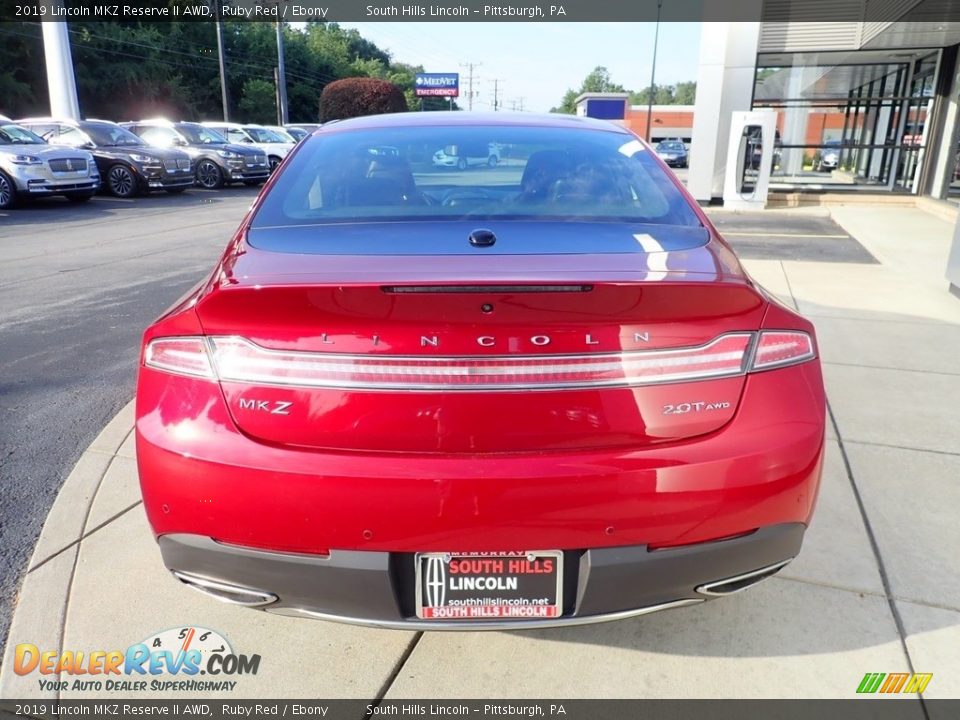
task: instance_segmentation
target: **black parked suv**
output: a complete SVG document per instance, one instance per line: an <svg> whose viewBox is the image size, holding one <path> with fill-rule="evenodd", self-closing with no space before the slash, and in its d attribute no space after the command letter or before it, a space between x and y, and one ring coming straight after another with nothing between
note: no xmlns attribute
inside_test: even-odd
<svg viewBox="0 0 960 720"><path fill-rule="evenodd" d="M113 122L98 120L75 121L44 118L28 118L17 122L52 144L87 149L94 155L102 180L102 188L117 197L128 198L153 189L163 189L170 193L180 193L194 184L193 168L189 155L180 150L154 148L132 133Z"/></svg>
<svg viewBox="0 0 960 720"><path fill-rule="evenodd" d="M230 143L215 130L194 122L174 122L163 120L146 120L120 124L154 147L176 147L189 154L193 160L196 183L205 189L217 189L227 183L242 182L248 185L256 185L265 181L270 173L270 166L265 152L258 148Z"/></svg>

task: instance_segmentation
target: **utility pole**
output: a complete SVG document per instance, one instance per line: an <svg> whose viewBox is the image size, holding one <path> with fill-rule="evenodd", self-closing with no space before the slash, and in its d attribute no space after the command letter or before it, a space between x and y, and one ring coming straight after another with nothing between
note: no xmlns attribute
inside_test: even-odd
<svg viewBox="0 0 960 720"><path fill-rule="evenodd" d="M494 112L498 111L499 107L499 79L493 79L494 86L493 95L493 108Z"/></svg>
<svg viewBox="0 0 960 720"><path fill-rule="evenodd" d="M468 97L468 109L472 111L473 107L474 91L473 92L474 73L474 69L483 63L461 63L460 66L468 68L468 89L467 93Z"/></svg>
<svg viewBox="0 0 960 720"><path fill-rule="evenodd" d="M220 0L212 0L215 18L215 22L219 62L219 68L222 96L223 122L229 122L229 90L227 82L227 75L224 48L223 27L220 10Z"/></svg>
<svg viewBox="0 0 960 720"><path fill-rule="evenodd" d="M655 40L654 40L650 87L649 92L646 125L646 133L645 138L648 144L651 140L652 109L655 90L655 74L659 28L662 4L662 0L658 0L657 9L657 18L655 28Z"/></svg>
<svg viewBox="0 0 960 720"><path fill-rule="evenodd" d="M278 109L279 125L284 126L289 122L285 72L284 56L283 21L276 21L276 37L278 57L277 73L276 77L277 87Z"/></svg>

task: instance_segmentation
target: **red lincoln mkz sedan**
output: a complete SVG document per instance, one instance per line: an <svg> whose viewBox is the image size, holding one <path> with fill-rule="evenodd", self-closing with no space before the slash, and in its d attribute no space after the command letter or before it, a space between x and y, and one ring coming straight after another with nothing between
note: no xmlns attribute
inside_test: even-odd
<svg viewBox="0 0 960 720"><path fill-rule="evenodd" d="M182 583L220 599L281 614L408 629L472 629L575 624L629 617L734 593L777 572L797 555L816 501L824 443L825 400L813 326L753 282L697 205L647 145L616 124L573 117L436 112L370 117L328 124L298 145L255 202L213 272L145 332L137 396L137 454L145 506L166 565ZM452 169L432 163L436 151L467 157L495 147L499 162Z"/></svg>

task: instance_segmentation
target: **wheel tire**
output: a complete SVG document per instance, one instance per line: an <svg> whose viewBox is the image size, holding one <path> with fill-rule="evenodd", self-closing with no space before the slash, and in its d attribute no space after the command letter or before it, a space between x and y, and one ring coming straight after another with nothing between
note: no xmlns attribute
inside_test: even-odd
<svg viewBox="0 0 960 720"><path fill-rule="evenodd" d="M131 170L127 166L120 164L115 164L109 168L107 175L107 188L109 193L116 197L124 199L132 198L140 192L136 178Z"/></svg>
<svg viewBox="0 0 960 720"><path fill-rule="evenodd" d="M71 193L64 196L72 203L83 203L89 201L93 197L93 193Z"/></svg>
<svg viewBox="0 0 960 720"><path fill-rule="evenodd" d="M488 167L493 168L497 166L499 161L498 157L494 155L490 155L487 162Z"/></svg>
<svg viewBox="0 0 960 720"><path fill-rule="evenodd" d="M276 156L269 156L269 163L271 172L276 169L282 161L282 159Z"/></svg>
<svg viewBox="0 0 960 720"><path fill-rule="evenodd" d="M168 194L174 195L178 195L184 192L188 188L184 187L178 187L176 188L169 188L165 189Z"/></svg>
<svg viewBox="0 0 960 720"><path fill-rule="evenodd" d="M19 203L19 199L13 181L4 173L0 171L0 210L10 209L14 207Z"/></svg>
<svg viewBox="0 0 960 720"><path fill-rule="evenodd" d="M210 190L219 189L223 187L224 183L224 175L219 165L211 160L206 159L198 163L195 173L196 182L200 187Z"/></svg>
<svg viewBox="0 0 960 720"><path fill-rule="evenodd" d="M465 158L460 158L457 163L457 166L459 170L466 170L467 168L467 162Z"/></svg>

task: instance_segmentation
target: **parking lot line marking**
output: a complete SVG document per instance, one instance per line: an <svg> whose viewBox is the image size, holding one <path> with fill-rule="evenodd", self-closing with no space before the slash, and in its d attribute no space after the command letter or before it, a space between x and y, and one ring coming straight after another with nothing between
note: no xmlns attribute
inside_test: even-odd
<svg viewBox="0 0 960 720"><path fill-rule="evenodd" d="M726 231L718 227L722 235L737 236L777 237L810 238L845 239L852 236L845 234L815 234L793 233L763 232L748 232Z"/></svg>

